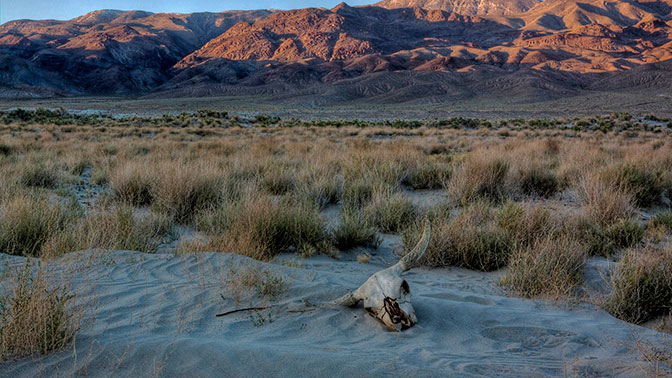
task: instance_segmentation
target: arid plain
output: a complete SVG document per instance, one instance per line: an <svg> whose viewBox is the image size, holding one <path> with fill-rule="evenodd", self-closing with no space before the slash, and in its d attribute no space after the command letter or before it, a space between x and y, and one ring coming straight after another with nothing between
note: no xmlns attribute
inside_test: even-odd
<svg viewBox="0 0 672 378"><path fill-rule="evenodd" d="M16 20L0 25L0 375L13 377L60 376L310 377L579 376L660 377L672 375L672 18L670 0L545 0L386 0L369 6L181 14L101 10L69 20Z"/></svg>

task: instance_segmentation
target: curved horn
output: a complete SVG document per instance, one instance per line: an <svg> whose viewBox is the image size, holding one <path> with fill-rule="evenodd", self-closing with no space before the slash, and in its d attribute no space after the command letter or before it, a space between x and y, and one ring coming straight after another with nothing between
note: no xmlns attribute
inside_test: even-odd
<svg viewBox="0 0 672 378"><path fill-rule="evenodd" d="M403 257L400 260L396 265L398 265L401 272L404 272L414 268L420 265L420 261L424 255L428 247L431 235L431 223L428 217L425 217L425 223L424 232L422 237L412 251L411 251Z"/></svg>

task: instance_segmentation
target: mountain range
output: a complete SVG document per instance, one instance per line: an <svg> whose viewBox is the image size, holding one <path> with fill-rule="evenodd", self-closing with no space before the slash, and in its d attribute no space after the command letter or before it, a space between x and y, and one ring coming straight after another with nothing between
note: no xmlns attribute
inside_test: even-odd
<svg viewBox="0 0 672 378"><path fill-rule="evenodd" d="M448 102L452 99L477 96L505 97L522 102L535 102L593 91L629 92L646 91L669 94L672 87L672 0L385 0L369 6L352 7L343 3L332 9L312 8L285 11L265 10L183 14L101 10L66 21L44 20L17 20L0 25L0 98L100 95L162 97L265 95L285 102L318 105L358 101L385 103Z"/></svg>

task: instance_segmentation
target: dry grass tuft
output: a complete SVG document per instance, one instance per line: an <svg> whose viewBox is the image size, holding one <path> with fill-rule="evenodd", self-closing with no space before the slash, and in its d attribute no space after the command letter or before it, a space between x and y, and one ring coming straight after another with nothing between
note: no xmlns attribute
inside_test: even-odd
<svg viewBox="0 0 672 378"><path fill-rule="evenodd" d="M288 200L277 202L266 196L253 195L237 203L229 204L222 207L208 212L207 218L201 218L200 223L203 230L218 233L211 235L210 242L197 248L198 250L219 251L230 251L261 260L267 260L281 253L293 250L306 255L311 255L315 253L329 253L331 248L325 227L325 223L316 206L305 201L296 202ZM217 230L219 226L225 228Z"/></svg>
<svg viewBox="0 0 672 378"><path fill-rule="evenodd" d="M509 190L507 186L507 178L510 166L509 162L492 152L486 152L480 151L469 156L466 160L461 168L456 171L453 178L447 186L448 190L452 197L464 204L467 204L479 199L485 199L495 201L500 201L506 198L509 194Z"/></svg>
<svg viewBox="0 0 672 378"><path fill-rule="evenodd" d="M70 222L80 216L79 208L67 208L57 203L53 203L38 194L25 194L16 196L0 203L0 252L15 255L37 257L41 256L43 246L48 240L64 231Z"/></svg>
<svg viewBox="0 0 672 378"><path fill-rule="evenodd" d="M605 309L615 316L626 321L639 324L660 316L670 316L672 307L672 250L669 244L662 248L655 248L651 246L630 249L620 262L612 276L613 292L605 304Z"/></svg>
<svg viewBox="0 0 672 378"><path fill-rule="evenodd" d="M466 207L453 220L445 214L434 216L432 222L432 236L424 260L425 265L437 267L448 266L458 266L476 270L491 271L506 266L514 244L510 234L498 226L496 212L489 203L478 201ZM410 251L420 238L422 233L422 226L420 221L413 226L401 232L406 251Z"/></svg>
<svg viewBox="0 0 672 378"><path fill-rule="evenodd" d="M418 212L411 201L405 196L402 193L384 189L380 189L375 192L371 202L364 210L368 222L378 228L379 231L385 233L396 233L407 227L411 224L415 222Z"/></svg>
<svg viewBox="0 0 672 378"><path fill-rule="evenodd" d="M444 187L452 174L452 167L450 164L439 162L435 160L428 160L418 164L409 170L404 180L404 182L415 190L422 189L439 189Z"/></svg>
<svg viewBox="0 0 672 378"><path fill-rule="evenodd" d="M650 207L659 202L666 187L666 183L663 175L663 171L649 167L632 164L620 164L606 168L600 174L600 179L606 184L622 190L632 195L635 204L640 207Z"/></svg>
<svg viewBox="0 0 672 378"><path fill-rule="evenodd" d="M515 249L511 257L508 272L502 281L503 285L528 298L547 297L554 299L562 298L573 294L576 288L582 281L582 271L587 253L585 247L575 240L569 237L546 237L537 240L526 246L522 245Z"/></svg>
<svg viewBox="0 0 672 378"><path fill-rule="evenodd" d="M196 169L190 166L182 165L162 166L151 191L153 199L153 205L156 210L169 216L177 223L188 224L199 211L219 204L223 197L223 189L222 180L214 169Z"/></svg>
<svg viewBox="0 0 672 378"><path fill-rule="evenodd" d="M122 166L112 172L110 180L110 188L115 197L122 202L135 206L146 206L151 204L154 198L152 190L152 177L151 170L146 166L136 162L132 162Z"/></svg>
<svg viewBox="0 0 672 378"><path fill-rule="evenodd" d="M584 176L580 181L578 185L578 195L584 204L584 209L590 220L599 225L603 226L612 224L620 220L631 218L634 210L634 201L631 195L623 190L606 184L600 181L597 177L591 176Z"/></svg>
<svg viewBox="0 0 672 378"><path fill-rule="evenodd" d="M41 272L33 274L28 267L24 272L20 273L11 289L1 294L0 301L0 361L20 357L46 353L65 348L74 338L81 323L81 316L75 311L74 298L65 288L51 285Z"/></svg>
<svg viewBox="0 0 672 378"><path fill-rule="evenodd" d="M173 223L169 217L152 213L148 213L144 215L134 215L132 207L123 206L115 208L104 208L91 212L77 223L59 233L52 236L43 246L41 256L47 258L54 258L68 252L91 249L120 250L126 250L150 253L156 252L158 246L167 238L171 238Z"/></svg>
<svg viewBox="0 0 672 378"><path fill-rule="evenodd" d="M377 247L380 242L376 229L368 221L362 211L346 208L340 223L335 229L331 230L331 239L334 246L340 250L346 250L361 246L370 246Z"/></svg>

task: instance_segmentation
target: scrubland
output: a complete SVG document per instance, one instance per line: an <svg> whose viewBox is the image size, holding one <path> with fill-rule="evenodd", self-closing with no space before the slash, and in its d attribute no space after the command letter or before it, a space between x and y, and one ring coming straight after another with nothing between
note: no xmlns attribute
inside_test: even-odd
<svg viewBox="0 0 672 378"><path fill-rule="evenodd" d="M672 128L667 119L621 114L581 119L486 121L461 118L443 121L337 122L284 121L264 116L244 119L210 111L159 118L115 118L71 115L62 111L16 111L0 116L0 252L48 261L79 250L129 250L153 253L231 252L267 262L282 254L298 254L302 259L321 254L337 258L357 247L361 264L369 262L369 255L386 235L400 235L399 256L412 248L421 236L424 217L431 219L434 231L423 264L428 267L459 267L482 272L500 271L499 285L510 295L571 303L591 302L624 321L640 324L662 319L661 332L672 313ZM66 288L48 284L43 277L16 273L2 277L6 284L0 302L0 350L3 359L62 348L72 340L82 320ZM606 292L594 293L584 281L586 265L595 260L613 262ZM264 278L244 279L265 293ZM431 203L414 200L432 194L442 199Z"/></svg>

